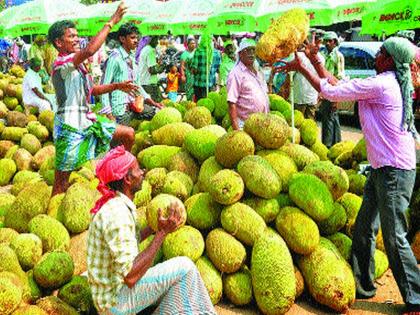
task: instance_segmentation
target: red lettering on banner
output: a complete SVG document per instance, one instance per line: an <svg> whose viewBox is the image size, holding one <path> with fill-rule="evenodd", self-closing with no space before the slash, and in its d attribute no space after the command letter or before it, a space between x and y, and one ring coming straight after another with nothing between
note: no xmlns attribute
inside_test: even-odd
<svg viewBox="0 0 420 315"><path fill-rule="evenodd" d="M242 25L242 21L238 19L236 20L226 20L225 23L227 25Z"/></svg>
<svg viewBox="0 0 420 315"><path fill-rule="evenodd" d="M412 11L409 7L404 10L400 12L391 13L387 14L381 14L379 21L382 22L386 21L390 21L409 20L412 16Z"/></svg>
<svg viewBox="0 0 420 315"><path fill-rule="evenodd" d="M204 24L190 24L189 28L193 30L194 29L205 29L206 27L206 25Z"/></svg>
<svg viewBox="0 0 420 315"><path fill-rule="evenodd" d="M254 6L255 2L253 1L243 1L239 2L234 2L230 4L225 5L225 8L234 8L232 9L241 8L249 8Z"/></svg>
<svg viewBox="0 0 420 315"><path fill-rule="evenodd" d="M343 12L344 15L349 15L359 13L361 13L362 9L359 7L354 7L356 8L352 8L344 9Z"/></svg>
<svg viewBox="0 0 420 315"><path fill-rule="evenodd" d="M315 12L308 12L307 14L310 20L316 19L315 18Z"/></svg>

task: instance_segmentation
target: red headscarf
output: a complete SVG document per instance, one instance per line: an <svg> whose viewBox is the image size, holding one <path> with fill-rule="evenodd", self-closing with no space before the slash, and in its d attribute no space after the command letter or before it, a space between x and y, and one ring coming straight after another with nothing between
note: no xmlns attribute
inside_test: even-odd
<svg viewBox="0 0 420 315"><path fill-rule="evenodd" d="M96 203L93 209L91 209L91 214L96 214L107 201L115 197L116 192L110 189L107 184L114 181L121 180L125 176L132 165L137 159L129 152L124 149L124 146L121 145L113 149L107 153L101 161L97 164L96 171L96 175L100 182L97 188L102 195L102 196Z"/></svg>

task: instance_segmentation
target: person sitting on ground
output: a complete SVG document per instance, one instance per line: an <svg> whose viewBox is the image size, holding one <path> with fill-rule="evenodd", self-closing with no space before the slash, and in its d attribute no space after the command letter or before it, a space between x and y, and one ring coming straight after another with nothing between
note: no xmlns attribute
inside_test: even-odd
<svg viewBox="0 0 420 315"><path fill-rule="evenodd" d="M358 298L371 298L376 295L375 276L375 263L374 258L376 237L380 226L381 227L386 253L389 260L389 264L407 309L403 314L420 315L420 269L406 236L407 232L406 212L413 192L416 174L415 138L419 138L415 128L412 107L412 97L413 89L410 71L410 64L415 56L415 47L406 38L392 37L384 42L375 59L376 76L363 79L355 79L345 82L339 81L325 69L317 55L319 47L313 42L307 50L307 54L318 74L311 72L297 55L293 61L277 70L300 71L317 91L326 99L332 102L347 101L358 101L360 122L366 142L367 155L371 168L364 189L363 201L354 226L352 247L350 259L355 277Z"/></svg>
<svg viewBox="0 0 420 315"><path fill-rule="evenodd" d="M171 101L176 102L178 97L178 88L179 74L177 66L173 64L172 63L169 67L170 71L167 75L167 91L168 97Z"/></svg>
<svg viewBox="0 0 420 315"><path fill-rule="evenodd" d="M227 84L227 98L229 106L229 114L233 129L236 130L242 129L245 121L250 114L259 112L268 113L269 109L268 89L264 78L264 74L256 67L255 41L251 39L243 39L240 44L238 51L239 55L239 59L237 63L228 75Z"/></svg>
<svg viewBox="0 0 420 315"><path fill-rule="evenodd" d="M132 119L144 120L148 120L152 119L156 112L155 108L162 108L163 105L154 101L144 90L140 85L140 77L138 64L135 60L135 53L138 43L139 32L136 26L131 23L122 24L118 31L118 38L120 45L111 52L107 61L106 61L102 84L121 83L130 80L137 84L139 88L136 96L128 94L123 91L116 90L111 93L102 96L102 109L100 113L111 115L115 118L117 123L128 126ZM135 103L139 96L143 98L142 109L137 112L132 109L131 104Z"/></svg>
<svg viewBox="0 0 420 315"><path fill-rule="evenodd" d="M136 314L151 306L156 306L155 314L180 314L211 315L216 314L206 288L194 263L188 257L175 257L153 267L153 262L166 236L180 227L182 223L180 211L177 204L170 204L166 218L160 208L158 215L158 229L151 243L143 252L139 253L138 243L152 234L152 229L148 227L141 231L136 231L136 207L132 201L134 197L135 192L141 188L144 174L135 157L120 146L109 151L96 167L96 174L100 182L98 190L103 194L91 211L93 218L88 231L87 250L87 261L88 277L94 303L100 314Z"/></svg>
<svg viewBox="0 0 420 315"><path fill-rule="evenodd" d="M30 107L36 107L40 113L41 112L47 110L52 110L52 106L50 102L43 92L41 78L38 74L41 68L42 61L37 57L35 57L30 60L30 65L24 77L22 86L23 92L23 100L26 110Z"/></svg>
<svg viewBox="0 0 420 315"><path fill-rule="evenodd" d="M69 186L69 177L71 172L79 167L84 163L95 158L100 154L108 150L111 139L130 150L134 142L134 129L118 125L106 118L92 113L93 96L111 92L118 89L128 93L133 93L138 87L129 81L97 86L93 86L93 81L86 68L84 62L100 48L113 26L121 20L127 9L122 2L110 20L94 38L89 42L86 48L81 50L77 31L73 22L67 20L54 23L48 31L48 37L50 41L59 52L59 56L54 63L52 79L56 93L58 109L55 116L54 127L54 142L56 150L55 165L55 179L53 189L53 195L65 192Z"/></svg>

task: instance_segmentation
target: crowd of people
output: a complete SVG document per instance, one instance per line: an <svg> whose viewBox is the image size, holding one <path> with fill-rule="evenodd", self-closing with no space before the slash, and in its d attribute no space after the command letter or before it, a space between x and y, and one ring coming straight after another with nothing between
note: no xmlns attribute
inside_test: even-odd
<svg viewBox="0 0 420 315"><path fill-rule="evenodd" d="M118 28L115 39L107 42L110 32L121 20L127 9L122 3L97 35L89 40L80 41L74 22L61 20L51 25L47 37L37 36L30 48L19 38L8 46L0 64L4 72L12 62L28 68L23 83L23 98L25 105L38 107L40 111L50 109L55 110L54 141L56 149L56 169L53 195L65 192L69 185L69 174L86 162L108 151L96 166L96 174L100 182L98 188L102 195L92 210L93 219L89 229L87 262L89 280L95 305L101 314L134 314L158 303L157 312L183 314L216 314L202 280L194 264L186 258L175 258L152 267L153 260L167 234L176 230L182 222L177 204L170 205L167 217L159 212L157 232L149 247L139 254L137 243L153 233L151 228L136 232L134 194L141 186L144 172L130 151L134 141L134 131L129 125L132 119L150 119L164 106L163 97L175 102L184 97L196 101L206 97L207 93L226 87L230 119L234 130L241 129L249 115L256 112L269 113L269 92L288 97L290 84L285 72L294 71L294 91L296 108L308 119L314 119L318 105L322 126L322 141L329 148L342 139L336 102L352 100L359 102L360 121L366 140L368 158L372 168L366 184L362 206L355 227L351 259L359 297L371 297L375 295L373 257L377 232L380 223L391 268L409 312L418 312L420 307L420 272L405 236L407 231L403 212L407 207L413 190L416 164L414 139L418 136L414 126L413 105L413 85L418 88L419 70L413 62L418 51L406 38L392 37L385 41L375 60L378 76L359 80L346 80L345 75L345 59L338 49L340 40L336 33L315 31L294 56L274 63L267 78L256 56L256 41L251 38L215 38L208 34L187 37L183 44L174 38L169 41L154 36L141 38L135 25L128 23ZM57 104L53 106L43 91L43 85L50 81L54 86ZM93 104L99 100L102 106L98 112L93 112ZM323 55L319 49L322 41L327 49ZM163 79L166 83L166 91L160 90Z"/></svg>

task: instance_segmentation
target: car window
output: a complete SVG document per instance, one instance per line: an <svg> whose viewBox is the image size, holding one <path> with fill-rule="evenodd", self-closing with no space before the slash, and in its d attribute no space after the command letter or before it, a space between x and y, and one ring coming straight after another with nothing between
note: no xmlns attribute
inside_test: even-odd
<svg viewBox="0 0 420 315"><path fill-rule="evenodd" d="M374 69L374 58L369 54L362 50L354 48L348 47L340 47L339 50L344 55L345 61L345 70L370 70Z"/></svg>

